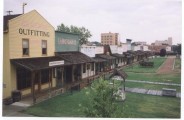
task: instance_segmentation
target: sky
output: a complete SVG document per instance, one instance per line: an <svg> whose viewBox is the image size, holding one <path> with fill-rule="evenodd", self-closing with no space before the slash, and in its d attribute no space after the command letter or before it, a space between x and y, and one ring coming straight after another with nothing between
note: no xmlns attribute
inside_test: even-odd
<svg viewBox="0 0 184 120"><path fill-rule="evenodd" d="M182 0L4 0L4 7L3 14L7 15L6 11L10 10L14 11L10 14L18 14L22 13L22 3L24 2L28 4L25 7L25 13L30 11L34 9L38 11L55 29L62 23L69 26L74 25L80 27L85 27L91 32L92 36L89 40L92 41L96 41L100 42L100 37L101 33L106 33L110 32L115 33L120 33L120 42L126 42L126 39L132 39L132 42L139 41L144 41L150 44L158 40L167 40L169 36L173 38L173 44L181 43L182 35Z"/></svg>

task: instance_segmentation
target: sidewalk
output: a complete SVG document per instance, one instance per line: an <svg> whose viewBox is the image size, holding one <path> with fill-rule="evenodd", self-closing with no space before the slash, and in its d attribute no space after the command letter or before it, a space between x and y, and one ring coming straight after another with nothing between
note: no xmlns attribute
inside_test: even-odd
<svg viewBox="0 0 184 120"><path fill-rule="evenodd" d="M125 87L125 91L128 92L138 93L143 94L153 95L162 96L162 91L158 90L142 89L143 88L131 88ZM181 97L181 93L178 92L176 95L177 98L180 98Z"/></svg>
<svg viewBox="0 0 184 120"><path fill-rule="evenodd" d="M134 80L125 80L125 82L131 82L142 83L151 84L162 85L175 86L182 86L179 84L173 83L169 83L155 82L148 81Z"/></svg>
<svg viewBox="0 0 184 120"><path fill-rule="evenodd" d="M3 111L2 116L5 117L35 117L33 115L29 115L22 112L20 112L24 110L31 105L27 104L25 104L20 102L16 102L10 105L3 105Z"/></svg>

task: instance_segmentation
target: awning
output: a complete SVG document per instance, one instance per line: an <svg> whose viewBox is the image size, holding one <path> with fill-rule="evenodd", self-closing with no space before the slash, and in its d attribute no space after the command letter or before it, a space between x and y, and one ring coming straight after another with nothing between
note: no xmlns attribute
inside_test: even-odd
<svg viewBox="0 0 184 120"><path fill-rule="evenodd" d="M93 59L84 54L80 52L58 52L54 53L57 54L55 55L63 59L68 61L72 64L83 64L84 63L95 62Z"/></svg>
<svg viewBox="0 0 184 120"><path fill-rule="evenodd" d="M112 54L112 56L119 58L124 58L125 56L126 55L115 53L117 54Z"/></svg>
<svg viewBox="0 0 184 120"><path fill-rule="evenodd" d="M15 65L20 66L31 71L33 71L38 70L51 68L61 66L70 65L72 64L68 61L64 60L59 57L51 56L53 57L44 57L30 58L14 59L9 60Z"/></svg>
<svg viewBox="0 0 184 120"><path fill-rule="evenodd" d="M117 58L109 55L102 54L99 54L95 56L108 60L112 60Z"/></svg>
<svg viewBox="0 0 184 120"><path fill-rule="evenodd" d="M99 57L93 57L93 59L96 63L101 62L106 62L106 60Z"/></svg>

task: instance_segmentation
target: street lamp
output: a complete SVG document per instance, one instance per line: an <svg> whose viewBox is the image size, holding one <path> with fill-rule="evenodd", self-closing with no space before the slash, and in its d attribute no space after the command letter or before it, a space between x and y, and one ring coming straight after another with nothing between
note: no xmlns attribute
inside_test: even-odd
<svg viewBox="0 0 184 120"><path fill-rule="evenodd" d="M23 15L24 13L24 6L28 4L27 3L23 3L22 8L23 6Z"/></svg>

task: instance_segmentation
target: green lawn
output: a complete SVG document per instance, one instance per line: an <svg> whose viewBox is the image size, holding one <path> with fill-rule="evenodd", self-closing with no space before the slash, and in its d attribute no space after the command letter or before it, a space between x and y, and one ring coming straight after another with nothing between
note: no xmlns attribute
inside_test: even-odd
<svg viewBox="0 0 184 120"><path fill-rule="evenodd" d="M175 64L174 69L181 69L181 59L176 58L175 60Z"/></svg>
<svg viewBox="0 0 184 120"><path fill-rule="evenodd" d="M176 92L181 92L181 87L177 86L173 86L163 85L147 84L143 83L127 82L126 81L126 85L125 83L126 87L133 88L141 88L155 90L162 90L162 88L168 88L175 89L178 91Z"/></svg>
<svg viewBox="0 0 184 120"><path fill-rule="evenodd" d="M132 67L127 67L123 69L125 72L129 72L140 73L155 73L160 66L161 64L162 66L162 63L167 59L165 58L159 57L161 58L157 58L151 59L149 60L154 62L154 67L142 67L138 64L137 64Z"/></svg>
<svg viewBox="0 0 184 120"><path fill-rule="evenodd" d="M130 93L126 93L126 100L124 103L120 102L116 102L124 112L121 114L123 114L125 118L179 118L180 116L180 98L164 97L147 95ZM70 94L62 96L62 95L53 98L45 101L43 102L30 107L25 111L23 112L37 116L52 117L85 117L83 113L79 110L79 104L85 104L87 101L85 94L84 96L85 90L86 89L84 89L79 92L74 92L71 96Z"/></svg>
<svg viewBox="0 0 184 120"><path fill-rule="evenodd" d="M181 82L181 74L179 73L168 74L164 74L148 73L137 73L127 72L128 76L128 78L126 79L131 80L138 80L149 81L162 82L171 83L175 83L180 84Z"/></svg>

